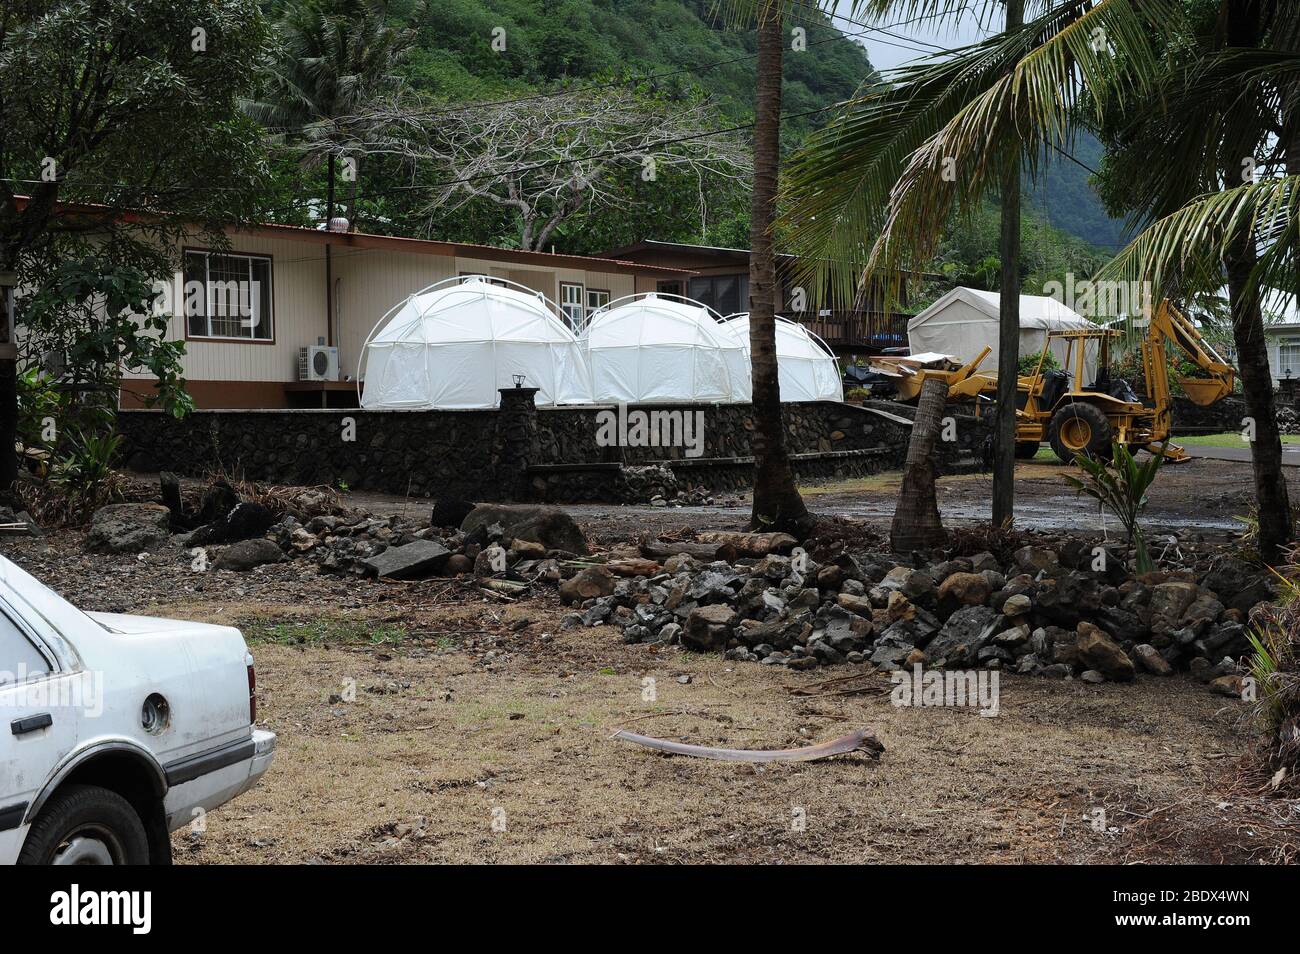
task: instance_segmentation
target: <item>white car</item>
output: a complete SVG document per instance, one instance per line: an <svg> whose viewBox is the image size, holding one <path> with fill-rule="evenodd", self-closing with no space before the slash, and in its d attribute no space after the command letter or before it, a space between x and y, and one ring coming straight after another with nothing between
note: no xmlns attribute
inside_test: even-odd
<svg viewBox="0 0 1300 954"><path fill-rule="evenodd" d="M253 786L272 761L276 735L257 729L254 661L239 631L230 627L136 616L82 612L8 560L0 556L0 863L67 864L138 864L171 862L169 832L188 825Z"/></svg>

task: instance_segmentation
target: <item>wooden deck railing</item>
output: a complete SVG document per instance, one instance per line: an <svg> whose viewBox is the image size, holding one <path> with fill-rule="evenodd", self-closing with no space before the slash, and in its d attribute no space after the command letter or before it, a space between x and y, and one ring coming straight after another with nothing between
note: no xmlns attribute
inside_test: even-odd
<svg viewBox="0 0 1300 954"><path fill-rule="evenodd" d="M872 312L833 312L804 318L803 322L808 329L819 336L832 348L861 348L880 349L907 346L907 323L910 316L898 313Z"/></svg>

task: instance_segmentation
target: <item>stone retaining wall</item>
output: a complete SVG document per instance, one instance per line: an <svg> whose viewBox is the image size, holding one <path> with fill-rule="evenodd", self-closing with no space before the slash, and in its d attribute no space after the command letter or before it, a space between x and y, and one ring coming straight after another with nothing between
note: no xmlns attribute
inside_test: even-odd
<svg viewBox="0 0 1300 954"><path fill-rule="evenodd" d="M456 496L474 500L541 499L572 501L627 499L627 481L620 482L620 468L660 464L671 469L680 487L732 492L751 485L753 412L751 405L641 405L625 408L621 433L618 407L534 408L525 391L505 391L502 411L237 410L196 412L181 422L158 411L132 410L119 412L124 459L137 470L170 470L193 477L217 471L273 483L346 485L350 488L423 496ZM788 446L797 476L804 481L827 480L900 468L909 438L912 409L894 404L873 409L834 402L802 402L783 405ZM631 423L634 412L691 414L692 434L701 438L691 454L685 446L639 446ZM954 441L940 443L941 468L949 472L973 467L987 431L984 423L954 411ZM603 446L601 426L638 446Z"/></svg>
<svg viewBox="0 0 1300 954"><path fill-rule="evenodd" d="M1242 430L1243 420L1247 415L1244 399L1236 396L1228 396L1208 406L1198 406L1183 396L1173 398L1172 429L1174 435L1215 434Z"/></svg>

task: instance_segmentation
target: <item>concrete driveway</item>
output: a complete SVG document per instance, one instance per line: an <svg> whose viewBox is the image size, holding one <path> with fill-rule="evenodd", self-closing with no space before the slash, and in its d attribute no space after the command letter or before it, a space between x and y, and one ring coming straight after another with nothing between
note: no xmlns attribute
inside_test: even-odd
<svg viewBox="0 0 1300 954"><path fill-rule="evenodd" d="M1187 452L1191 457L1227 461L1244 462L1248 464L1251 460L1251 451L1249 446L1243 443L1241 447L1223 447L1184 445ZM1283 444L1282 462L1284 466L1300 466L1300 445L1294 444Z"/></svg>

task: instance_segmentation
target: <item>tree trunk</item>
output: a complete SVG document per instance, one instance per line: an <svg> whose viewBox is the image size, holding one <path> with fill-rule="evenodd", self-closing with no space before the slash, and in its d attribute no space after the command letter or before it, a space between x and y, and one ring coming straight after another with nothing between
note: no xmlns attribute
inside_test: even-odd
<svg viewBox="0 0 1300 954"><path fill-rule="evenodd" d="M1283 558L1283 548L1294 536L1288 489L1282 466L1282 453L1260 300L1250 285L1250 275L1256 259L1252 236L1247 236L1243 253L1225 262L1238 364L1247 412L1254 422L1254 440L1251 444L1254 485L1257 501L1260 555L1269 565L1277 565Z"/></svg>
<svg viewBox="0 0 1300 954"><path fill-rule="evenodd" d="M937 505L935 484L936 470L934 451L946 401L947 384L931 377L923 384L912 429L899 496L891 527L891 549L898 554L942 545L946 539Z"/></svg>
<svg viewBox="0 0 1300 954"><path fill-rule="evenodd" d="M781 11L777 3L764 3L760 10L757 44L756 122L754 132L754 176L751 210L750 315L753 427L751 446L755 461L754 484L751 526L758 530L787 530L803 533L813 522L796 488L785 442L775 345L775 294L776 274L772 232L778 176L783 42Z"/></svg>
<svg viewBox="0 0 1300 954"><path fill-rule="evenodd" d="M18 410L16 360L0 355L0 501L16 504L11 490L18 476L18 460L14 449L17 436ZM12 345L17 343L9 340L10 316L7 312L9 304L4 288L0 285L0 340L0 344ZM0 271L5 271L10 266L0 261Z"/></svg>
<svg viewBox="0 0 1300 954"><path fill-rule="evenodd" d="M1020 244L1020 164L1018 150L1004 173L1001 188L999 351L997 375L997 413L994 440L992 522L995 527L1011 526L1014 518L1015 406L1017 391L1020 326L1019 304L1020 286L1019 262ZM1006 26L1010 30L1023 24L1023 0L1006 0Z"/></svg>

